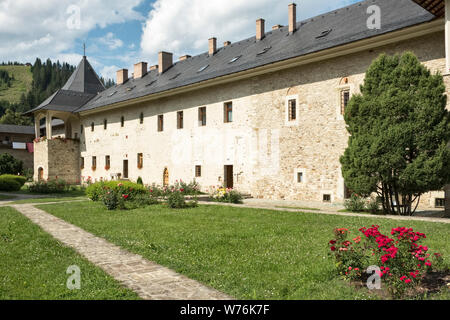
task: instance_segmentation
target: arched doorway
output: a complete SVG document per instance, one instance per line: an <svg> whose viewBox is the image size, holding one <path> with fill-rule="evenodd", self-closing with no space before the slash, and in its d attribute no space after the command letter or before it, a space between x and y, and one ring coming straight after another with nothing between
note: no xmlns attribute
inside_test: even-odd
<svg viewBox="0 0 450 320"><path fill-rule="evenodd" d="M44 169L41 167L39 167L38 172L38 181L43 181L44 179Z"/></svg>
<svg viewBox="0 0 450 320"><path fill-rule="evenodd" d="M163 174L163 186L168 186L169 184L169 172L167 168L165 168Z"/></svg>

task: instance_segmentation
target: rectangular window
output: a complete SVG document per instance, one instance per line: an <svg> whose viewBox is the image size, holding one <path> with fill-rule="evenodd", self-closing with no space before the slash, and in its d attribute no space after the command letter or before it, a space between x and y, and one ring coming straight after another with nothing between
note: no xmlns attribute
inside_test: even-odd
<svg viewBox="0 0 450 320"><path fill-rule="evenodd" d="M292 99L288 101L288 117L289 121L295 121L296 119L296 100L294 99Z"/></svg>
<svg viewBox="0 0 450 320"><path fill-rule="evenodd" d="M177 111L177 129L182 129L183 127L183 111L179 111L178 113Z"/></svg>
<svg viewBox="0 0 450 320"><path fill-rule="evenodd" d="M329 194L324 194L323 197L323 202L331 202L331 195Z"/></svg>
<svg viewBox="0 0 450 320"><path fill-rule="evenodd" d="M121 118L121 127L124 127L124 122L125 120L123 115Z"/></svg>
<svg viewBox="0 0 450 320"><path fill-rule="evenodd" d="M142 113L140 113L140 124L143 124L144 120L144 114Z"/></svg>
<svg viewBox="0 0 450 320"><path fill-rule="evenodd" d="M206 126L206 107L200 107L198 110L199 126Z"/></svg>
<svg viewBox="0 0 450 320"><path fill-rule="evenodd" d="M137 166L140 170L143 166L143 153L138 153L137 156Z"/></svg>
<svg viewBox="0 0 450 320"><path fill-rule="evenodd" d="M92 170L95 170L96 168L96 156L93 156L92 159Z"/></svg>
<svg viewBox="0 0 450 320"><path fill-rule="evenodd" d="M436 198L435 201L435 207L438 208L444 208L445 206L445 199L443 198Z"/></svg>
<svg viewBox="0 0 450 320"><path fill-rule="evenodd" d="M107 155L105 157L105 169L108 170L110 169L110 157L111 156Z"/></svg>
<svg viewBox="0 0 450 320"><path fill-rule="evenodd" d="M226 123L228 123L232 122L233 118L232 117L232 102L227 102L229 103L225 103L224 108L224 122Z"/></svg>
<svg viewBox="0 0 450 320"><path fill-rule="evenodd" d="M108 129L107 128L107 119L104 119L104 130Z"/></svg>
<svg viewBox="0 0 450 320"><path fill-rule="evenodd" d="M298 172L297 175L297 182L299 183L303 183L303 172Z"/></svg>
<svg viewBox="0 0 450 320"><path fill-rule="evenodd" d="M163 131L163 123L164 119L163 115L158 115L158 131L161 132Z"/></svg>
<svg viewBox="0 0 450 320"><path fill-rule="evenodd" d="M195 168L195 177L201 177L201 167L200 165L196 165Z"/></svg>
<svg viewBox="0 0 450 320"><path fill-rule="evenodd" d="M348 89L341 91L341 115L344 115L346 108L350 99L350 90Z"/></svg>
<svg viewBox="0 0 450 320"><path fill-rule="evenodd" d="M81 157L80 160L80 168L83 169L84 169L85 164L84 161L84 157Z"/></svg>
<svg viewBox="0 0 450 320"><path fill-rule="evenodd" d="M93 121L91 124L91 132L94 132L94 129L95 125Z"/></svg>

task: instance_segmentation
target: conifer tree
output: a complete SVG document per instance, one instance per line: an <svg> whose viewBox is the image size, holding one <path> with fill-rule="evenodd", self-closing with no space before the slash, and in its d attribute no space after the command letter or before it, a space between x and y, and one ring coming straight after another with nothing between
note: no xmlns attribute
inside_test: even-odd
<svg viewBox="0 0 450 320"><path fill-rule="evenodd" d="M412 52L393 56L382 55L372 63L367 72L364 83L361 87L361 94L354 95L350 100L345 115L345 119L350 136L347 150L341 158L342 172L347 186L356 193L367 196L375 191L382 201L384 211L391 214L412 215L415 211L421 195L429 191L441 189L450 182L450 150L448 146L450 139L450 116L446 108L447 100L443 78L439 73L433 74L422 64Z"/></svg>

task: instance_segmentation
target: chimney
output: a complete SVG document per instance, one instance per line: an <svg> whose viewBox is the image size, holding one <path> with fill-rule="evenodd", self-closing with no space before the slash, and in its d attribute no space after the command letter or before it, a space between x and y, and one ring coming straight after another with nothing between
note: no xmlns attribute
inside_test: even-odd
<svg viewBox="0 0 450 320"><path fill-rule="evenodd" d="M159 69L159 66L158 65L154 65L149 68L150 71L157 70Z"/></svg>
<svg viewBox="0 0 450 320"><path fill-rule="evenodd" d="M173 64L173 54L171 53L165 52L161 51L163 52L159 52L159 73L161 74L171 67Z"/></svg>
<svg viewBox="0 0 450 320"><path fill-rule="evenodd" d="M261 18L256 21L256 40L261 40L264 38L265 34L265 20Z"/></svg>
<svg viewBox="0 0 450 320"><path fill-rule="evenodd" d="M134 65L134 79L136 79L144 77L147 73L147 62L140 62Z"/></svg>
<svg viewBox="0 0 450 320"><path fill-rule="evenodd" d="M282 25L278 24L276 26L275 24L272 28L272 30L277 30L283 27Z"/></svg>
<svg viewBox="0 0 450 320"><path fill-rule="evenodd" d="M288 6L289 8L289 33L294 33L296 30L296 5L297 4L293 3Z"/></svg>
<svg viewBox="0 0 450 320"><path fill-rule="evenodd" d="M225 41L224 43L224 47L231 45L231 42L229 41Z"/></svg>
<svg viewBox="0 0 450 320"><path fill-rule="evenodd" d="M181 61L183 61L187 59L192 57L189 55L185 55L181 57L178 59Z"/></svg>
<svg viewBox="0 0 450 320"><path fill-rule="evenodd" d="M209 39L209 55L211 56L215 54L217 50L217 39L214 37Z"/></svg>
<svg viewBox="0 0 450 320"><path fill-rule="evenodd" d="M128 70L126 69L122 69L117 71L117 85L120 85L124 83L128 80Z"/></svg>

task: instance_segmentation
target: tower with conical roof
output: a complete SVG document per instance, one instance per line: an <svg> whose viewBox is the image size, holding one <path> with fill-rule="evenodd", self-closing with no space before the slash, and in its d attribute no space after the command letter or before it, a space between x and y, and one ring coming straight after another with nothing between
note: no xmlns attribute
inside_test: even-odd
<svg viewBox="0 0 450 320"><path fill-rule="evenodd" d="M68 182L75 183L79 182L80 176L80 146L78 138L82 134L81 129L79 116L76 111L105 89L105 88L89 62L85 54L74 72L62 88L58 90L37 107L26 113L30 115L33 113L35 121L35 133L36 137L34 149L34 162L35 180L63 179ZM52 119L61 119L64 123L64 133L59 134L53 134L52 129ZM45 117L45 135L41 137L40 126L40 122Z"/></svg>

